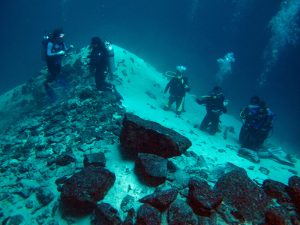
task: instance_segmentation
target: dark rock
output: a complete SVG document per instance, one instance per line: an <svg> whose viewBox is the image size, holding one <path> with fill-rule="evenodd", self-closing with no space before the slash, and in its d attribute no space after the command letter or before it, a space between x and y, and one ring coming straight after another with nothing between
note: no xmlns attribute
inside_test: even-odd
<svg viewBox="0 0 300 225"><path fill-rule="evenodd" d="M29 197L31 195L32 191L32 189L27 187L22 187L22 189L18 191L14 192L16 194L20 196L25 199Z"/></svg>
<svg viewBox="0 0 300 225"><path fill-rule="evenodd" d="M37 199L42 206L45 206L49 204L54 198L55 197L53 192L48 189L48 188L41 187L36 190L36 195Z"/></svg>
<svg viewBox="0 0 300 225"><path fill-rule="evenodd" d="M264 167L260 167L259 170L262 174L268 175L270 173L269 169L268 169Z"/></svg>
<svg viewBox="0 0 300 225"><path fill-rule="evenodd" d="M21 174L29 172L32 168L32 164L30 163L22 163L18 168L18 170Z"/></svg>
<svg viewBox="0 0 300 225"><path fill-rule="evenodd" d="M55 180L55 184L57 185L61 185L62 184L69 179L68 178L67 176L62 176L64 177L61 177Z"/></svg>
<svg viewBox="0 0 300 225"><path fill-rule="evenodd" d="M289 178L288 185L288 193L292 199L292 200L296 207L299 215L300 215L300 177L296 176L293 176Z"/></svg>
<svg viewBox="0 0 300 225"><path fill-rule="evenodd" d="M120 141L123 148L125 150L136 154L140 152L154 154L167 158L171 157L178 156L184 153L192 144L190 140L176 132L172 130L162 126L160 124L142 119L137 116L130 114L126 114L123 121L123 127L121 132Z"/></svg>
<svg viewBox="0 0 300 225"><path fill-rule="evenodd" d="M24 218L23 215L13 215L15 216L11 216L3 220L2 224L5 225L20 225L24 222Z"/></svg>
<svg viewBox="0 0 300 225"><path fill-rule="evenodd" d="M181 200L175 200L170 206L167 213L167 219L168 225L185 225L189 224L190 225L194 225L198 224L196 215L193 212L193 211L187 203Z"/></svg>
<svg viewBox="0 0 300 225"><path fill-rule="evenodd" d="M121 219L117 210L113 208L110 204L106 203L102 203L98 204L94 212L94 214L93 225L121 225L122 223Z"/></svg>
<svg viewBox="0 0 300 225"><path fill-rule="evenodd" d="M227 224L234 225L243 224L245 223L245 219L244 218L235 208L225 203L221 204L217 211L218 213Z"/></svg>
<svg viewBox="0 0 300 225"><path fill-rule="evenodd" d="M104 153L102 152L98 152L100 153L94 153L86 155L84 155L84 167L88 167L88 166L92 165L96 167L105 167L106 163L106 159Z"/></svg>
<svg viewBox="0 0 300 225"><path fill-rule="evenodd" d="M182 170L178 170L174 173L170 174L168 174L168 180L171 181L172 181L172 187L174 187L178 189L178 190L182 190L188 187L189 182L190 178L189 174L186 171Z"/></svg>
<svg viewBox="0 0 300 225"><path fill-rule="evenodd" d="M189 203L192 208L196 214L209 217L212 213L214 211L218 208L222 201L222 196L213 191L210 187L206 181L194 178L191 178L189 184L189 193L188 195Z"/></svg>
<svg viewBox="0 0 300 225"><path fill-rule="evenodd" d="M155 186L165 182L167 175L167 160L164 158L156 155L143 153L139 153L136 162L136 171L137 173L144 182L149 185L153 185Z"/></svg>
<svg viewBox="0 0 300 225"><path fill-rule="evenodd" d="M270 203L270 200L262 189L256 185L253 181L249 179L245 170L243 169L236 169L226 174L220 178L217 182L215 186L215 190L222 196L224 201L229 204L236 208L243 217L247 220L253 221L262 219L267 208Z"/></svg>
<svg viewBox="0 0 300 225"><path fill-rule="evenodd" d="M216 218L216 214L214 214L210 217L199 216L199 215L197 216L198 220L198 225L220 225L216 223L217 219ZM229 224L232 225L239 225L237 224ZM218 222L221 222L219 219ZM224 224L223 222L222 224Z"/></svg>
<svg viewBox="0 0 300 225"><path fill-rule="evenodd" d="M34 205L34 202L31 200L30 200L26 202L25 207L28 209L32 209Z"/></svg>
<svg viewBox="0 0 300 225"><path fill-rule="evenodd" d="M47 159L51 157L52 153L51 153L47 151L38 151L40 152L36 152L36 159ZM55 159L52 158L52 162L51 160L48 160L47 165L49 166L54 163L55 163Z"/></svg>
<svg viewBox="0 0 300 225"><path fill-rule="evenodd" d="M2 152L6 154L10 152L13 148L13 145L11 144L6 144L2 146Z"/></svg>
<svg viewBox="0 0 300 225"><path fill-rule="evenodd" d="M173 173L177 171L178 169L178 168L175 164L174 162L168 160L167 164L167 168L170 173Z"/></svg>
<svg viewBox="0 0 300 225"><path fill-rule="evenodd" d="M74 154L72 153L63 153L63 154L55 158L48 160L47 165L49 166L53 164L54 162L57 165L61 166L65 166L71 163L76 161L76 158Z"/></svg>
<svg viewBox="0 0 300 225"><path fill-rule="evenodd" d="M133 208L131 208L128 212L126 217L122 225L134 225L134 218L135 212Z"/></svg>
<svg viewBox="0 0 300 225"><path fill-rule="evenodd" d="M143 204L138 210L137 214L137 218L136 225L161 225L161 213L155 208L147 204Z"/></svg>
<svg viewBox="0 0 300 225"><path fill-rule="evenodd" d="M135 198L129 195L126 195L123 199L121 203L120 207L123 212L127 212L131 210L133 207L134 199Z"/></svg>
<svg viewBox="0 0 300 225"><path fill-rule="evenodd" d="M139 201L143 203L147 203L156 208L162 212L167 209L172 202L176 199L178 192L176 189L172 188L172 189L160 191L154 193L150 195L146 196L139 200Z"/></svg>
<svg viewBox="0 0 300 225"><path fill-rule="evenodd" d="M91 98L97 94L97 93L92 90L93 89L86 88L82 90L81 90L79 94L79 97L81 101L83 101L87 99Z"/></svg>
<svg viewBox="0 0 300 225"><path fill-rule="evenodd" d="M292 201L290 197L287 192L287 190L288 186L280 182L268 179L266 180L264 180L262 187L265 192L268 196L277 200L279 204L280 203L291 203Z"/></svg>
<svg viewBox="0 0 300 225"><path fill-rule="evenodd" d="M74 215L82 214L86 214L91 212L96 206L97 201L102 200L115 181L115 175L106 169L99 167L90 166L85 168L81 171L75 174L65 182L62 188L61 193L61 200L63 204L68 210L70 214L76 214Z"/></svg>
<svg viewBox="0 0 300 225"><path fill-rule="evenodd" d="M300 217L297 217L296 215L292 215L294 216L291 216L291 221L292 225L300 225Z"/></svg>
<svg viewBox="0 0 300 225"><path fill-rule="evenodd" d="M282 211L278 208L273 208L268 210L267 210L265 214L265 224L263 225L286 225L287 223L287 221L288 215Z"/></svg>

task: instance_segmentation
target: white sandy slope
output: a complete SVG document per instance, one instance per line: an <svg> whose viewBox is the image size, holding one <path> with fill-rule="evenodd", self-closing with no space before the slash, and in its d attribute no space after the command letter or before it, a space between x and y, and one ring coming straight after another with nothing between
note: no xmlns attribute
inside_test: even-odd
<svg viewBox="0 0 300 225"><path fill-rule="evenodd" d="M229 133L228 138L225 140L222 132L212 136L199 130L195 125L199 125L205 114L205 107L198 105L195 101L195 96L189 94L186 96L185 111L179 118L174 111L165 111L161 108L167 103L168 95L163 94L164 88L168 81L167 77L140 58L133 54L121 48L115 46L115 60L117 67L113 81L117 89L123 97L122 103L126 111L137 115L144 119L155 121L166 127L173 129L188 138L192 141L192 146L187 150L195 152L198 155L204 157L206 163L203 167L208 172L213 171L224 170L226 163L230 162L235 165L246 169L250 178L261 184L265 179L273 179L287 184L289 177L293 175L288 169L292 169L299 171L300 166L298 161L295 168L282 165L272 160L262 159L258 165L236 155L239 147L238 141L238 134L241 123L229 114L226 114L221 117L223 131L225 126L233 126L236 133ZM107 168L116 174L116 182L102 201L107 202L119 210L122 199L128 194L132 196L137 200L154 191L154 187L148 187L140 183L134 172L134 162L123 158L120 152L118 144L110 144L103 142L99 142L86 147L92 149L102 149L105 153L107 160ZM26 219L26 224L36 224L34 217L24 206L26 202L20 198L14 205L5 202L5 207L1 206L3 208L5 215L23 214ZM184 156L177 158L177 166L183 169L188 166L197 167L196 162ZM48 181L48 185L56 195L55 204L59 201L60 194L57 190L54 182L56 178ZM73 224L89 224L90 218L87 216L80 219L75 219ZM54 218L61 225L68 224L61 216L58 210ZM267 176L259 171L260 166L266 168L271 171ZM83 158L83 153L78 151L77 156L79 163ZM7 98L8 94L0 96L0 101ZM37 203L33 195L29 198ZM192 89L197 85L191 84ZM120 211L122 218L124 216ZM215 184L211 181L211 185Z"/></svg>
<svg viewBox="0 0 300 225"><path fill-rule="evenodd" d="M229 162L235 165L246 169L249 177L260 184L266 179L272 179L287 184L289 177L294 176L288 169L293 169L299 171L300 165L298 161L295 167L289 167L268 159L262 159L260 163L254 163L237 155L237 150L239 149L238 136L241 125L241 122L229 114L226 114L221 117L222 123L221 128L228 126L234 126L235 133L229 133L227 139L223 139L223 132L217 134L213 136L201 131L197 128L205 114L205 107L200 105L195 102L195 97L191 94L187 94L185 104L185 112L179 117L175 114L174 110L170 111L163 110L163 106L167 103L169 95L162 93L169 79L163 73L158 71L142 59L131 53L125 50L115 46L115 61L118 66L115 74L118 77L113 81L117 89L124 98L122 102L127 112L137 115L141 118L157 122L164 126L172 129L187 137L192 141L192 145L187 151L194 151L198 156L203 156L206 161L204 168L208 171L216 171L225 169L225 165ZM131 172L134 167L133 162L125 161L120 155L118 148L105 155L108 157L107 167L116 173L116 183L105 198L103 202L108 202L116 207L120 206L122 198L128 194L134 196L136 200L147 194L151 193L153 189L140 184L134 173ZM186 167L197 167L196 162L182 155L176 162L179 167L183 169ZM267 176L258 169L262 167L267 168L270 172ZM132 190L128 191L128 186L133 187ZM195 85L191 84L192 89ZM213 182L209 183L213 186Z"/></svg>
<svg viewBox="0 0 300 225"><path fill-rule="evenodd" d="M246 169L252 165L255 170L247 170L248 174L251 179L255 179L260 183L265 179L273 179L287 184L289 177L293 175L288 169L292 169L291 167L282 165L272 160L262 159L259 164L255 164L245 159L238 156L236 151L239 147L238 138L241 122L229 114L225 114L221 116L221 127L223 131L225 126L233 126L236 133L229 133L227 139L223 139L223 132L218 133L213 136L201 131L197 127L202 120L205 114L205 107L200 105L195 102L195 96L188 93L185 100L185 112L179 117L172 111L164 111L163 106L168 102L168 95L163 93L164 88L168 81L168 78L163 73L158 71L143 60L128 52L117 48L116 62L126 59L126 66L130 68L131 73L124 77L121 72L125 67L120 66L116 73L122 80L121 84L116 82L118 90L124 98L123 103L127 111L137 115L144 119L154 121L174 130L187 137L192 141L192 145L189 150L205 157L211 170L220 165L224 165L229 162ZM270 170L270 174L267 176L263 174L257 169L264 167ZM299 163L298 161L294 170L299 171ZM190 84L192 90L198 85ZM267 142L272 143L272 140L267 140ZM129 59L134 59L134 62ZM148 93L151 93L151 98ZM186 74L188 77L188 70Z"/></svg>

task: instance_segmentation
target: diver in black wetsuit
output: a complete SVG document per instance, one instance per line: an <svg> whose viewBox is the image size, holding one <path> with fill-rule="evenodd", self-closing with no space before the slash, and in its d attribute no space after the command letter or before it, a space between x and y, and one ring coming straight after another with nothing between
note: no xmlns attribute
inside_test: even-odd
<svg viewBox="0 0 300 225"><path fill-rule="evenodd" d="M227 112L226 105L227 104L223 93L221 87L217 86L215 87L214 87L211 94L207 96L203 96L199 99L196 99L197 103L206 105L206 110L207 112L205 116L200 125L200 129L204 131L206 131L207 130L209 134L214 135L218 130L220 121L220 117L222 114Z"/></svg>
<svg viewBox="0 0 300 225"><path fill-rule="evenodd" d="M96 88L101 91L103 91L113 88L111 87L113 86L106 82L106 78L108 67L108 52L104 42L98 37L93 37L90 44L89 49L90 47L89 61L88 65L90 66L90 72L94 72Z"/></svg>
<svg viewBox="0 0 300 225"><path fill-rule="evenodd" d="M184 66L177 66L176 69L176 73L175 75L169 82L166 86L164 92L165 93L169 92L170 96L169 97L168 104L163 108L166 110L170 109L173 103L176 102L176 115L180 115L184 109L184 100L186 93L186 92L190 91L190 86L189 88L187 77L183 77L183 73L187 70Z"/></svg>

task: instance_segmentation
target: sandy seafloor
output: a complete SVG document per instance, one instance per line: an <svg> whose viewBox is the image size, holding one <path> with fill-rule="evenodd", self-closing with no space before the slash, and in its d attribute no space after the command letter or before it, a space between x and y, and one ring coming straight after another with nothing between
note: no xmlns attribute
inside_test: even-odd
<svg viewBox="0 0 300 225"><path fill-rule="evenodd" d="M192 151L204 158L206 163L201 167L210 173L214 174L224 170L225 166L228 162L233 164L246 170L250 178L260 184L266 179L272 179L287 184L289 178L295 174L291 170L296 171L300 171L300 164L298 158L294 167L281 164L273 159L263 159L258 163L254 163L242 157L237 154L239 148L238 137L241 125L241 121L231 115L230 108L230 104L228 113L221 116L221 129L222 131L213 136L199 130L198 126L205 115L205 107L197 104L195 101L195 96L191 94L187 94L185 101L185 112L178 117L173 110L167 111L163 110L163 106L168 102L168 94L164 94L163 91L167 83L169 78L139 57L125 50L115 46L115 60L116 64L122 61L125 63L120 64L115 73L118 77L113 81L117 89L123 98L122 103L127 112L137 115L141 118L157 122L166 127L173 129L191 140L193 145L187 151ZM104 142L101 149L107 149L105 156L107 159L107 168L116 174L116 182L105 197L103 202L107 202L118 209L122 200L128 193L137 200L144 196L153 192L154 188L145 186L139 182L133 171L134 166L134 162L122 158L117 144L104 146ZM20 197L12 203L5 200L0 202L4 215L8 215L23 214L28 224L35 224L33 217L28 209L24 206L28 200ZM191 160L187 157L182 156L176 159L177 165L182 168L189 166L196 166L195 161ZM280 140L273 140L272 137L266 141L265 146L270 147L282 147L274 143L280 143ZM53 180L49 182L49 186L56 195L55 201L59 201L59 193ZM228 133L228 138L224 140L223 135L224 128L229 126L234 127L234 133ZM89 217L74 220L74 224L89 224ZM7 176L1 178L0 186L4 185L15 178ZM54 218L61 224L68 224L61 217L59 211ZM269 175L260 171L261 166L269 170ZM209 177L208 181L213 187L215 180ZM0 98L3 102L8 94L3 94ZM32 195L29 199L36 201ZM287 152L293 152L292 150L286 149ZM189 76L188 69L185 75ZM194 85L190 83L192 90Z"/></svg>

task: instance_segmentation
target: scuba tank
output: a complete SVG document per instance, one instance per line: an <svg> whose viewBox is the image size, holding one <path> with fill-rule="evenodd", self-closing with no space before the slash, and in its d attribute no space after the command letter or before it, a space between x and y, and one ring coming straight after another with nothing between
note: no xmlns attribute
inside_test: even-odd
<svg viewBox="0 0 300 225"><path fill-rule="evenodd" d="M113 73L115 70L114 53L114 50L112 45L111 42L107 41L105 41L105 45L107 52L108 56L107 54L108 58L108 69L109 73L113 74Z"/></svg>
<svg viewBox="0 0 300 225"><path fill-rule="evenodd" d="M52 35L51 33L45 33L42 39L42 43L41 56L42 61L46 61L47 55L47 49L48 43L51 39Z"/></svg>

